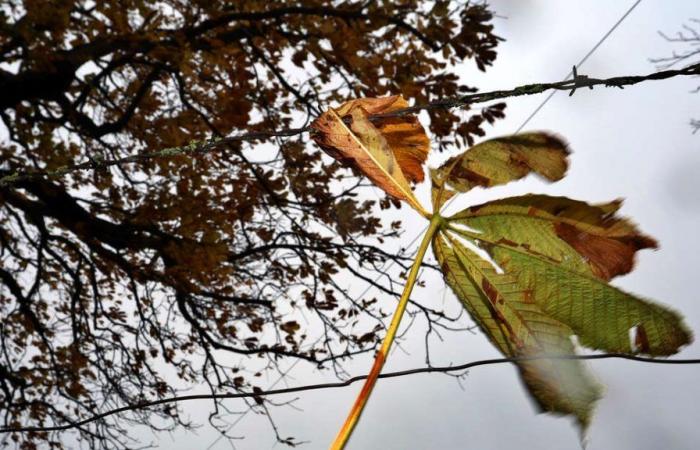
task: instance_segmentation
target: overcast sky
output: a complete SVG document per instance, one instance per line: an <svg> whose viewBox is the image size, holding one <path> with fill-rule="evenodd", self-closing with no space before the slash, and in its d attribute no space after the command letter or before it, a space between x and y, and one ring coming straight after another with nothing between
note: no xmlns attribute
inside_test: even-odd
<svg viewBox="0 0 700 450"><path fill-rule="evenodd" d="M700 330L700 308L696 286L700 264L700 135L692 135L688 122L691 117L700 118L700 95L688 93L700 84L700 79L678 78L621 89L579 90L572 98L559 92L528 125L525 130L551 130L566 137L574 151L568 177L552 186L533 178L496 189L474 191L457 202L451 210L491 199L530 192L560 195L595 202L625 197L622 214L633 217L643 231L660 240L660 250L641 252L635 272L613 282L629 291L664 303L683 313L691 329ZM528 448L564 450L580 448L576 430L570 420L536 414L511 365L477 367L462 379L436 374L380 381L350 444L350 449L492 449ZM696 449L700 440L700 366L653 365L619 360L609 360L590 363L599 380L608 387L604 399L600 401L589 432L588 449ZM507 40L500 45L496 65L485 74L477 72L470 61L459 70L464 82L481 90L509 88L523 83L561 80L632 4L633 0L612 2L608 0L550 1L501 0L489 2L498 14L496 33ZM700 18L700 4L696 1L644 0L579 71L594 77L649 73L655 69L648 58L669 55L674 47L659 37L657 31L675 32L689 17ZM294 406L275 409L273 414L283 436L292 435L308 443L301 448L324 449L331 442L361 385L339 390L317 391L274 399L279 402L299 397ZM461 333L431 344L432 364L447 365L500 356L481 334ZM235 449L268 449L276 445L266 418L248 413L231 432L246 438L235 442ZM423 329L416 325L401 341L402 349L393 350L385 371L424 366ZM144 444L151 440L168 449L201 449L216 441L217 434L206 425L194 433L180 431L171 435L140 434ZM543 99L545 94L508 101L507 118L487 130L489 137L512 133ZM413 298L430 305L442 305L455 312L460 306L436 273L425 277L428 288L417 289ZM299 363L285 383L295 385L333 380L333 373L319 373ZM422 219L405 207L396 215L404 221L408 240L424 225ZM193 420L204 423L212 403L206 401L183 404ZM347 365L352 375L366 373L372 362L368 355ZM677 357L700 357L700 345L692 344ZM245 411L243 402L232 400L227 403L232 410ZM357 295L366 287L356 280L349 289ZM418 190L419 198L429 205L426 185ZM212 449L226 449L232 446L222 439ZM432 156L433 166L449 156Z"/></svg>

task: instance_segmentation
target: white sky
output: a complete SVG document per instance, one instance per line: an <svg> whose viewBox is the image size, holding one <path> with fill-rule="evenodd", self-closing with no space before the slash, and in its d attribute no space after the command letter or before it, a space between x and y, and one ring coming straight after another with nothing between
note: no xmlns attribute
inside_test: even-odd
<svg viewBox="0 0 700 450"><path fill-rule="evenodd" d="M700 307L695 283L700 265L700 134L693 136L688 123L691 117L700 118L699 96L688 93L700 84L700 79L677 78L620 89L579 90L572 98L560 92L534 118L525 130L549 129L568 139L574 152L568 177L552 186L532 178L497 189L475 191L457 202L459 207L501 197L532 192L566 196L594 202L626 198L622 214L633 217L643 231L660 240L660 251L642 251L635 272L613 283L624 289L669 305L683 313L691 329L700 330ZM536 414L510 365L475 367L459 384L456 378L435 374L380 381L348 448L352 449L484 449L529 448L566 450L580 448L576 430L569 420ZM523 83L560 80L630 6L634 1L588 0L567 1L497 0L489 2L501 18L496 20L496 33L507 40L499 46L497 63L484 74L477 72L470 61L461 71L464 82L483 90L510 88ZM607 391L590 428L588 449L698 449L700 408L700 366L672 366L610 360L590 364ZM695 1L644 0L578 72L594 77L647 73L656 70L647 58L670 55L673 47L658 36L657 31L675 32L690 17L700 17L700 5ZM329 445L362 384L343 389L308 392L273 399L279 402L299 397L294 408L278 408L272 412L282 435L309 441L302 449L324 449ZM444 365L500 356L481 334L462 333L431 344L433 364ZM248 414L231 432L246 438L235 442L235 449L265 449L275 447L275 439L265 417ZM140 434L144 444L152 440L169 449L204 449L218 437L206 424L196 433L179 431L171 435ZM393 351L385 371L424 366L423 330L417 325L403 338L402 349ZM547 94L508 100L507 118L488 130L488 138L513 132ZM460 306L436 273L425 278L428 288L417 289L413 297L427 305L445 304L453 312ZM318 373L300 363L285 382L296 385L334 380L332 373ZM408 240L424 226L423 220L405 207L396 215L404 221ZM211 403L205 400L182 405L195 421L205 424ZM352 375L366 373L372 363L369 355L347 365ZM687 347L678 357L700 357L700 344ZM427 185L418 190L419 198L429 205ZM233 410L245 410L242 400L225 403ZM366 287L356 280L349 288L357 295ZM228 449L230 444L221 439L213 449ZM435 155L433 166L449 155Z"/></svg>

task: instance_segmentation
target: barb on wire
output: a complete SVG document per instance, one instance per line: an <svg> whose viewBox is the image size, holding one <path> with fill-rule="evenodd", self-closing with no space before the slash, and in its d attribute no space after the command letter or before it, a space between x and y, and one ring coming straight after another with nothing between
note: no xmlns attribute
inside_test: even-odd
<svg viewBox="0 0 700 450"><path fill-rule="evenodd" d="M595 86L616 87L621 88L651 80L661 80L679 76L700 75L700 63L680 69L665 70L645 75L621 76L604 79L592 78L578 74L572 79L551 83L538 83L525 85L506 90L499 90L465 95L457 98L439 100L398 110L391 113L370 116L375 119L400 116L426 110L458 108L500 99L536 94L551 90L570 91L571 96L579 87L587 87L591 89ZM0 188L23 181L40 178L57 178L76 171L102 169L121 164L134 163L155 158L180 155L201 154L211 152L222 145L234 142L260 140L272 137L289 137L310 131L311 127L303 127L278 130L248 132L236 135L199 141L193 141L187 145L140 153L114 159L93 159L81 163L63 166L50 170L36 170L12 173L0 177Z"/></svg>
<svg viewBox="0 0 700 450"><path fill-rule="evenodd" d="M367 379L368 375L359 375L343 381L269 390L265 391L255 389L254 392L245 393L199 394L171 397L129 405L103 412L82 420L73 422L67 424L43 427L35 426L0 428L0 433L63 431L81 427L92 422L127 411L183 401L210 399L260 398L266 396L276 395L315 390L346 387L356 382ZM458 365L444 366L432 366L385 373L380 374L378 378L392 378L427 373L446 373L465 370L473 367L517 362L522 361L548 359L581 360L622 359L647 363L680 365L691 364L700 364L700 359L662 359L619 353L605 353L589 355L542 355L522 357L497 358L474 361Z"/></svg>

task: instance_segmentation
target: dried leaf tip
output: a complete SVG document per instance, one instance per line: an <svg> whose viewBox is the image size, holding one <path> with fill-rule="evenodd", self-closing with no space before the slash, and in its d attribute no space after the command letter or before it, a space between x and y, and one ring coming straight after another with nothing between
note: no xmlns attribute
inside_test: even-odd
<svg viewBox="0 0 700 450"><path fill-rule="evenodd" d="M424 180L423 166L429 153L430 145L427 134L415 115L405 114L392 116L391 113L408 107L408 103L400 96L356 99L342 104L339 108L327 110L310 125L315 131L312 138L324 151L334 158L358 170L368 177L373 183L395 198L406 201L421 213L425 212L413 194L410 183L418 183Z"/></svg>

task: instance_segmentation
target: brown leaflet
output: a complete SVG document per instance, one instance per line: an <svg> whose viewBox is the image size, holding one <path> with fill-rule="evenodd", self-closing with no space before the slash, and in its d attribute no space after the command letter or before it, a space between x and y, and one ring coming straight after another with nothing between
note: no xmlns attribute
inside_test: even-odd
<svg viewBox="0 0 700 450"><path fill-rule="evenodd" d="M424 180L423 166L426 161L430 148L430 141L424 129L415 115L405 115L397 117L388 117L372 119L372 123L386 140L389 147L393 153L399 166L407 179L411 182L419 183ZM409 106L406 100L400 95L386 97L357 99L343 104L335 111L339 116L343 117L359 106L369 115L388 114Z"/></svg>
<svg viewBox="0 0 700 450"><path fill-rule="evenodd" d="M373 183L395 198L405 201L424 215L428 215L413 194L410 183L423 181L424 177L422 166L429 151L429 142L424 130L415 116L406 116L383 118L372 120L371 116L377 114L386 114L408 105L399 95L394 97L360 99L347 102L337 109L330 109L324 113L310 125L316 131L312 137L330 156L358 170L368 177Z"/></svg>

